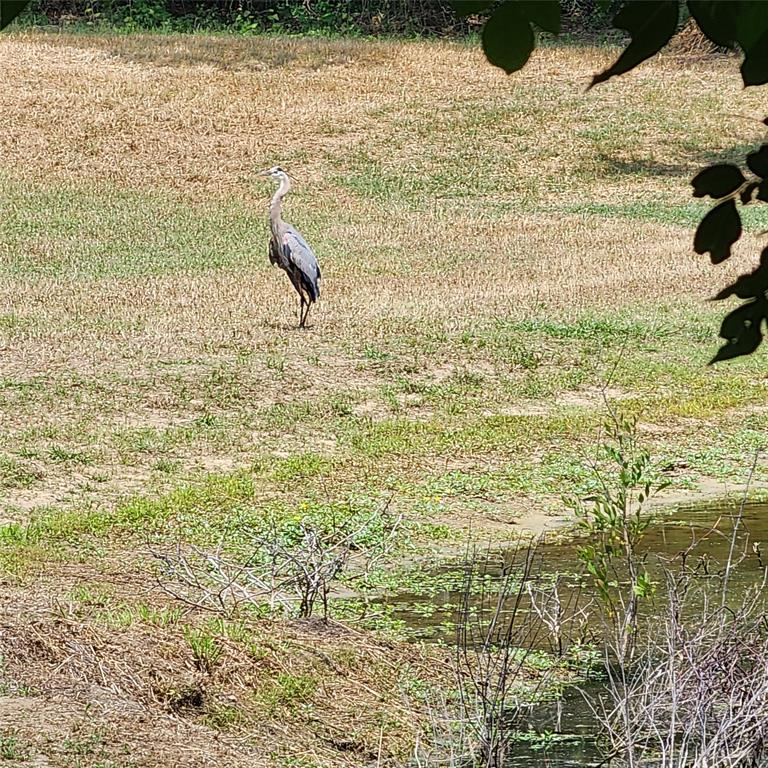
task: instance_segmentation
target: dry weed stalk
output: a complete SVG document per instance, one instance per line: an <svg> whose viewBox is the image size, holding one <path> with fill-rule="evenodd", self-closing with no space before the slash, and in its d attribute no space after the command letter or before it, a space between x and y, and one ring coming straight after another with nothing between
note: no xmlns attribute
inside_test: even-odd
<svg viewBox="0 0 768 768"><path fill-rule="evenodd" d="M479 554L475 549L467 554L461 600L458 610L454 665L459 702L450 702L444 697L430 713L433 729L431 749L417 744L415 760L417 766L448 766L469 765L479 768L500 768L505 762L512 735L527 704L542 683L542 678L533 683L526 679L525 665L530 652L535 648L541 626L526 608L527 582L534 577L536 541L512 550L511 558L505 558L499 575L491 573L489 567L494 559L489 549Z"/></svg>

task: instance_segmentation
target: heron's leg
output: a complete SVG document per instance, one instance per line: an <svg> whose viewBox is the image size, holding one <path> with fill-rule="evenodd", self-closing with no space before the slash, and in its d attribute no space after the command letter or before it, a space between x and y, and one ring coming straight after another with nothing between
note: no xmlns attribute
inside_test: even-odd
<svg viewBox="0 0 768 768"><path fill-rule="evenodd" d="M306 327L306 322L308 318L309 313L311 306L311 302L307 299L304 317L304 327Z"/></svg>
<svg viewBox="0 0 768 768"><path fill-rule="evenodd" d="M301 298L300 319L299 325L300 329L305 327L306 317L309 304L302 294Z"/></svg>

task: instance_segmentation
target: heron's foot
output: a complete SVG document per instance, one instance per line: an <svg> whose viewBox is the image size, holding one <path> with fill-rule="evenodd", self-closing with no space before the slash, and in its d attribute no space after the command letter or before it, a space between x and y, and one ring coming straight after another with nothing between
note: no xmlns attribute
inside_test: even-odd
<svg viewBox="0 0 768 768"><path fill-rule="evenodd" d="M304 329L306 328L306 323L311 305L309 301L304 301L303 299L301 308L302 312L300 319L299 328Z"/></svg>

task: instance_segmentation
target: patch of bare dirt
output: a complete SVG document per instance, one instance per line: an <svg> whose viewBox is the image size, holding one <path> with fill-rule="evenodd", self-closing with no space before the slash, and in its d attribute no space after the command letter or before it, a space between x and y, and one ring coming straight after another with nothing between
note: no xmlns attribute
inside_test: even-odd
<svg viewBox="0 0 768 768"><path fill-rule="evenodd" d="M638 394L611 387L604 388L598 387L590 387L579 390L566 392L560 395L556 399L556 404L560 406L586 408L598 410L604 408L606 402L617 401L635 398Z"/></svg>

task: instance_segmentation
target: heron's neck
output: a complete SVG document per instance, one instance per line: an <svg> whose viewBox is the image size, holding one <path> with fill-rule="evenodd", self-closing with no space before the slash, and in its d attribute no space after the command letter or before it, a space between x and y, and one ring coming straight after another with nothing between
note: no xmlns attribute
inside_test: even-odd
<svg viewBox="0 0 768 768"><path fill-rule="evenodd" d="M280 186L272 198L270 205L270 221L273 234L277 234L278 229L283 223L281 214L282 210L282 201L284 197L288 192L290 188L290 180L286 177L281 179Z"/></svg>

